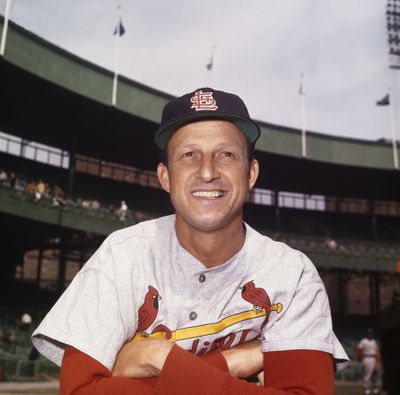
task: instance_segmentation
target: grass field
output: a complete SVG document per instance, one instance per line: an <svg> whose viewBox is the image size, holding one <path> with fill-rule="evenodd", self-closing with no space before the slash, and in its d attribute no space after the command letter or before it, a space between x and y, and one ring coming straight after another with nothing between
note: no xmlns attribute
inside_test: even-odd
<svg viewBox="0 0 400 395"><path fill-rule="evenodd" d="M22 383L15 384L9 383L0 384L0 394L5 395L9 394L10 395L20 394L39 395L45 394L50 395L54 395L58 394L57 383L48 383L42 384L34 383L36 384ZM335 385L335 395L363 395L363 390L361 385L357 383L345 383L337 382ZM383 391L380 395L386 395Z"/></svg>

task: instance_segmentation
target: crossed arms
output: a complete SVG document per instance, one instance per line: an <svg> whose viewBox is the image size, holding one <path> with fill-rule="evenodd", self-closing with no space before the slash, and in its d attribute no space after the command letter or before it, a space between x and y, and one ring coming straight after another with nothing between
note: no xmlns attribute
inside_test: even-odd
<svg viewBox="0 0 400 395"><path fill-rule="evenodd" d="M60 375L60 395L93 395L158 394L162 395L191 394L225 394L234 395L238 394L299 395L333 395L333 376L332 355L323 352L311 350L293 350L262 353L259 341L255 340L227 350L214 352L201 357L196 356L165 340L157 339L148 339L126 343L120 351L112 372L89 356L69 346L66 347ZM264 387L260 387L237 378L251 376L262 370L266 371Z"/></svg>

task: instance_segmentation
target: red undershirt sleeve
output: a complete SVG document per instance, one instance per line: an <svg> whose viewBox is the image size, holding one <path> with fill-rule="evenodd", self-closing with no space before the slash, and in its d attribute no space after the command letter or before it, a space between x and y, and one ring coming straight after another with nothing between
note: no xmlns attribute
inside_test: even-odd
<svg viewBox="0 0 400 395"><path fill-rule="evenodd" d="M136 394L146 395L151 394L167 395L188 394L227 394L231 395L242 394L250 395L255 394L280 395L288 394L299 395L333 395L333 368L331 355L320 351L304 350L296 350L264 353L265 387L258 387L254 384L234 378L229 375L227 365L221 353L215 352L199 358L177 346L173 347L164 365L160 378L138 379L130 379L111 376L107 368L89 356L67 345L65 352L60 377L60 395L106 395L111 394L115 395Z"/></svg>
<svg viewBox="0 0 400 395"><path fill-rule="evenodd" d="M333 395L333 364L331 355L320 351L306 350L294 350L264 353L264 368L266 380L265 387L261 387L251 383L232 377L227 373L209 365L188 352L174 345L168 356L163 367L156 389L156 394L163 395L189 394L193 395L216 394L243 395L261 394L272 395Z"/></svg>
<svg viewBox="0 0 400 395"><path fill-rule="evenodd" d="M132 395L138 394L143 395L154 394L156 386L158 382L158 377L143 379L131 379L111 376L109 370L97 361L89 356L72 347L67 346L65 352L61 368L60 377L60 395L67 395L71 394L78 395L123 395L127 394ZM215 352L200 358L195 357L207 365L221 371L228 372L228 367L224 358L220 352Z"/></svg>

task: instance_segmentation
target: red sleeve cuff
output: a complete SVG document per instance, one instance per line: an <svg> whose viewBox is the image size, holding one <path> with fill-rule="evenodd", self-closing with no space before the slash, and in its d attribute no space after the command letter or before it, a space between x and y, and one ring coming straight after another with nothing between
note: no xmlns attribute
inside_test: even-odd
<svg viewBox="0 0 400 395"><path fill-rule="evenodd" d="M306 350L291 350L264 354L264 367L266 382L266 387L258 387L254 384L232 377L227 372L223 371L175 345L174 345L168 355L161 372L155 394L170 395L183 394L202 395L206 393L236 395L243 394L250 395L263 394L268 395L299 394L316 394L333 395L333 367L331 355L320 351ZM217 364L223 362L216 356Z"/></svg>
<svg viewBox="0 0 400 395"><path fill-rule="evenodd" d="M168 356L161 372L156 390L157 394L169 395L174 395L178 393L185 393L178 389L186 390L190 389L192 394L197 393L196 388L200 392L204 385L204 381L210 382L214 382L218 388L214 388L216 394L221 393L223 382L220 375L229 375L228 373L224 373L216 367L212 366L207 362L174 344ZM221 365L221 360L216 362ZM227 368L226 362L224 362L226 367ZM220 355L221 358L224 356Z"/></svg>
<svg viewBox="0 0 400 395"><path fill-rule="evenodd" d="M229 369L226 360L223 356L221 352L217 351L204 355L203 357L199 357L208 364L224 372L229 372Z"/></svg>

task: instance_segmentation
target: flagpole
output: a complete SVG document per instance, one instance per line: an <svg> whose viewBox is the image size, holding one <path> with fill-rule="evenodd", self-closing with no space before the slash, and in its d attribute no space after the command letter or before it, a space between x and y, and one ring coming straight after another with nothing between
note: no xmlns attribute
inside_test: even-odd
<svg viewBox="0 0 400 395"><path fill-rule="evenodd" d="M6 0L4 18L3 23L3 27L1 39L0 48L0 56L4 56L5 51L6 41L8 29L9 17L11 6L11 0Z"/></svg>
<svg viewBox="0 0 400 395"><path fill-rule="evenodd" d="M215 78L214 65L214 61L215 47L216 49L215 45L213 45L212 50L211 60L212 64L211 75L211 87L214 88L215 88Z"/></svg>
<svg viewBox="0 0 400 395"><path fill-rule="evenodd" d="M117 16L115 45L114 58L114 73L112 91L112 106L116 106L117 98L117 86L118 82L119 60L119 42L120 36L121 14L121 6L119 5L118 7Z"/></svg>
<svg viewBox="0 0 400 395"><path fill-rule="evenodd" d="M394 167L397 171L399 168L398 155L397 146L396 125L395 121L394 106L394 96L392 93L390 87L389 90L389 114L391 129L392 142L393 156L393 161Z"/></svg>
<svg viewBox="0 0 400 395"><path fill-rule="evenodd" d="M302 72L301 77L300 89L299 92L300 96L301 116L302 133L301 135L302 155L303 159L307 157L306 134L306 122L305 105L304 84L304 75Z"/></svg>

